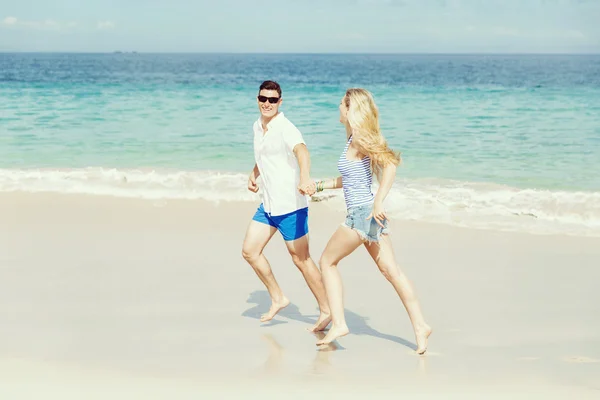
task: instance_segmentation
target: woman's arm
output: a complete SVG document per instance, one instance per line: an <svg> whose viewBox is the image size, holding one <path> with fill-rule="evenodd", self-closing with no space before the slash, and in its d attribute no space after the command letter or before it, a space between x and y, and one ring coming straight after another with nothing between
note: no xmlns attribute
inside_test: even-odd
<svg viewBox="0 0 600 400"><path fill-rule="evenodd" d="M342 177L340 176L338 177L319 181L316 183L317 189L316 191L318 192L322 191L326 189L335 189L342 188Z"/></svg>
<svg viewBox="0 0 600 400"><path fill-rule="evenodd" d="M387 215L383 206L383 202L387 196L393 184L395 177L397 168L394 164L390 163L384 167L381 174L381 178L379 188L375 197L373 206L372 217L376 220L379 225L383 227L383 221L387 219Z"/></svg>
<svg viewBox="0 0 600 400"><path fill-rule="evenodd" d="M394 182L397 167L394 164L390 163L385 167L384 167L381 173L381 178L379 188L374 199L374 203L384 204L383 202L387 196Z"/></svg>

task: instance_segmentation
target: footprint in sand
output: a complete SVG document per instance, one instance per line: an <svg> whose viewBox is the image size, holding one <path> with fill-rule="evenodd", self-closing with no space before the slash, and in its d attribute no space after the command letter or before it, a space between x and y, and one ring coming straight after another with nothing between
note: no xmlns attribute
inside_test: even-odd
<svg viewBox="0 0 600 400"><path fill-rule="evenodd" d="M600 360L582 356L572 356L564 358L564 361L571 363L599 363L600 361Z"/></svg>
<svg viewBox="0 0 600 400"><path fill-rule="evenodd" d="M520 361L536 361L540 359L540 357L520 357L516 359Z"/></svg>
<svg viewBox="0 0 600 400"><path fill-rule="evenodd" d="M436 352L435 352L428 350L423 354L421 355L417 354L414 350L409 350L407 353L407 354L419 357L430 356L440 356L443 354Z"/></svg>

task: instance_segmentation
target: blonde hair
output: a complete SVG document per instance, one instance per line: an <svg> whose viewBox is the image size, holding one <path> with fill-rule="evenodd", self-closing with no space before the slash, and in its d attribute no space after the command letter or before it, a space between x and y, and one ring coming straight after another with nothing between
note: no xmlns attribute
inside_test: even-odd
<svg viewBox="0 0 600 400"><path fill-rule="evenodd" d="M348 110L346 123L353 137L353 143L357 143L359 151L365 155L370 157L371 163L371 169L379 179L382 169L390 163L396 166L400 164L401 160L400 153L392 150L388 145L380 130L378 109L370 92L361 88L352 88L347 90L344 99L344 103Z"/></svg>

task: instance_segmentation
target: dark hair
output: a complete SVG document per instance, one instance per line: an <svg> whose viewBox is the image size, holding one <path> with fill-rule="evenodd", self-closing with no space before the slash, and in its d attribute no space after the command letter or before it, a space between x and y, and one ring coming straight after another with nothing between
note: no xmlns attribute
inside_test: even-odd
<svg viewBox="0 0 600 400"><path fill-rule="evenodd" d="M276 90L281 98L281 88L279 84L277 82L268 80L263 82L260 86L259 91L259 95L261 90Z"/></svg>

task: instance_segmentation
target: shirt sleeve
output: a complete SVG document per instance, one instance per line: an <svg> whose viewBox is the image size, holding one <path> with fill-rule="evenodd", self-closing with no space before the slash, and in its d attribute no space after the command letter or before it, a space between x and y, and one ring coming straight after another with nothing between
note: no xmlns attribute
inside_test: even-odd
<svg viewBox="0 0 600 400"><path fill-rule="evenodd" d="M290 152L293 152L295 146L299 144L306 144L301 133L294 125L291 124L285 128L283 132L283 136L286 146Z"/></svg>

